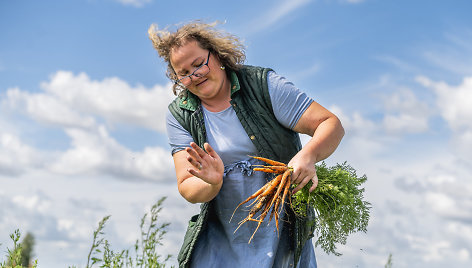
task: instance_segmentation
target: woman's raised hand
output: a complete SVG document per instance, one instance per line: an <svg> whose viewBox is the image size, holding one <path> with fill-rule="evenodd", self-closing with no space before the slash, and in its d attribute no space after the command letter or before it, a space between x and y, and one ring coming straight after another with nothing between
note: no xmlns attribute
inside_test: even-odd
<svg viewBox="0 0 472 268"><path fill-rule="evenodd" d="M187 171L194 176L199 178L208 183L212 185L217 185L222 182L224 169L224 165L221 159L214 149L207 143L204 144L205 151L195 143L191 141L189 148L186 148L186 150L189 155L187 158L188 162L194 167L192 168L188 168Z"/></svg>

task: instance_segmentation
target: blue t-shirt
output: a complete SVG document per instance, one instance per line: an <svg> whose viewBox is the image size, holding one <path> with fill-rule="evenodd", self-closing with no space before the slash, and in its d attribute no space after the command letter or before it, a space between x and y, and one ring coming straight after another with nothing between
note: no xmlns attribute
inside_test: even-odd
<svg viewBox="0 0 472 268"><path fill-rule="evenodd" d="M257 150L245 131L238 118L232 106L220 112L211 112L203 107L203 113L208 142L222 159L225 166L248 158L248 155L257 155ZM293 129L302 115L313 101L312 99L302 92L284 77L279 75L274 72L269 72L267 77L268 81L268 87L274 114L280 124L290 129ZM182 127L169 111L167 113L167 131L171 148L173 154L189 146L189 143L193 141L191 134Z"/></svg>

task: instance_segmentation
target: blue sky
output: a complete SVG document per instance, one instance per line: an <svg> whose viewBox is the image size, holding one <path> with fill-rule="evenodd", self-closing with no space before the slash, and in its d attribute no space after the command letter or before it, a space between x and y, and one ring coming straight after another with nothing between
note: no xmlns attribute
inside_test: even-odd
<svg viewBox="0 0 472 268"><path fill-rule="evenodd" d="M246 46L247 64L271 67L339 116L346 130L346 135L338 150L328 159L328 163L348 161L361 173L367 175L366 196L373 205L371 222L367 234L354 234L340 250L345 254L339 257L324 254L320 248L316 249L319 267L382 267L392 252L395 267L467 267L472 265L472 202L472 153L472 22L470 1L293 0L287 1L199 1L120 0L22 1L2 0L0 4L0 216L0 239L2 251L8 246L8 235L16 228L34 233L37 240L36 252L40 267L84 266L93 228L104 215L113 215L106 229L107 237L119 249L131 247L137 237L139 217L160 197L168 196L162 218L172 222L164 244L163 252L177 255L188 218L198 211L198 205L187 204L178 194L165 131L164 116L167 104L173 99L163 64L147 37L147 30L152 23L165 27L197 19L224 22L219 27L240 37Z"/></svg>

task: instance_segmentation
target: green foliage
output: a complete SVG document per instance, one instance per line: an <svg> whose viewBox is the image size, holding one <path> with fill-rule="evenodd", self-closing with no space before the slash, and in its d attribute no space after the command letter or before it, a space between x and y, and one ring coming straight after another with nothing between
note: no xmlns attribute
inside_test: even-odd
<svg viewBox="0 0 472 268"><path fill-rule="evenodd" d="M152 206L150 213L146 213L141 219L140 227L141 231L141 236L136 242L134 246L134 253L130 253L130 250L112 251L109 241L104 238L104 226L111 216L106 216L98 223L98 227L93 233L92 245L88 254L86 267L89 268L96 264L100 267L107 267L111 268L126 267L164 268L171 255L168 255L164 257L158 254L157 247L162 245L162 241L169 223L158 224L158 215L161 211L163 202L167 198L163 197ZM31 258L34 239L31 234L27 234L22 243L19 243L20 239L20 231L16 230L10 237L13 242L13 249L7 249L7 259L0 263L0 268L24 268L29 267L36 268L39 263L36 259L33 264L29 264ZM69 266L69 268L77 268L77 266Z"/></svg>
<svg viewBox="0 0 472 268"><path fill-rule="evenodd" d="M99 235L103 235L104 234L103 230L105 226L105 224L111 216L109 215L107 216L106 216L100 221L96 230L94 230L93 235L92 247L91 248L88 255L86 267L88 268L90 267L97 262L101 261L103 260L93 256L93 254L100 254L101 252L100 246L105 242L104 238L99 238ZM90 266L90 260L92 260L92 264Z"/></svg>
<svg viewBox="0 0 472 268"><path fill-rule="evenodd" d="M320 246L327 254L332 253L337 256L342 255L336 251L336 244L345 244L348 235L355 232L361 231L366 232L369 218L370 203L364 200L363 193L365 189L360 186L367 181L367 176L358 177L355 170L345 162L328 168L324 162L317 166L317 174L319 181L317 188L310 194L309 189L312 185L311 181L301 190L292 196L292 206L296 214L302 216L306 216L306 211L310 206L313 207L316 215L315 223L315 232L319 235L315 245Z"/></svg>
<svg viewBox="0 0 472 268"><path fill-rule="evenodd" d="M393 266L392 255L390 252L387 262L384 267L387 268L392 268Z"/></svg>
<svg viewBox="0 0 472 268"><path fill-rule="evenodd" d="M23 250L23 245L27 245L25 244L27 243L19 243L21 235L20 231L18 229L14 231L14 233L10 235L10 237L13 242L13 248L11 249L7 248L7 254L6 259L4 262L0 263L0 268L9 268L13 267L18 268L29 267L29 258L27 263L23 264L24 257ZM36 268L37 266L37 260L35 260L31 267ZM29 239L30 241L32 235ZM31 254L31 251L28 253Z"/></svg>
<svg viewBox="0 0 472 268"><path fill-rule="evenodd" d="M136 242L134 246L134 254L131 254L129 250L123 250L116 252L111 249L108 241L100 236L104 235L103 229L110 216L106 216L100 221L96 230L94 231L92 245L88 255L87 263L86 267L89 268L98 263L102 267L134 267L161 268L165 267L166 263L172 255L168 255L164 257L158 254L157 247L162 245L162 240L167 231L166 230L170 223L158 224L158 215L162 209L162 204L166 197L159 200L153 205L149 214L147 213L142 217L140 225L141 233L141 237Z"/></svg>
<svg viewBox="0 0 472 268"><path fill-rule="evenodd" d="M22 247L21 255L21 259L20 264L25 267L28 267L31 261L33 253L33 248L35 243L34 236L29 232L28 232L21 242L21 249Z"/></svg>
<svg viewBox="0 0 472 268"><path fill-rule="evenodd" d="M141 220L141 241L137 240L135 245L136 255L136 264L142 267L160 267L164 267L164 265L159 263L161 256L157 253L156 248L158 245L162 245L162 241L163 237L166 233L166 229L170 223L164 223L160 225L157 225L158 215L162 208L162 202L166 199L162 197L151 209L150 220L146 227L147 214L145 214ZM139 246L140 245L142 251L141 255L138 254ZM165 262L172 256L168 255L163 262Z"/></svg>

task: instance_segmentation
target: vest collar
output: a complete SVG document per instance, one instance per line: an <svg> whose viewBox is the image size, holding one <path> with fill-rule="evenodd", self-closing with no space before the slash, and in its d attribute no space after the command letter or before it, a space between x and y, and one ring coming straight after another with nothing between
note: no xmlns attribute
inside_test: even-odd
<svg viewBox="0 0 472 268"><path fill-rule="evenodd" d="M232 97L234 93L240 90L240 86L238 78L235 72L233 71L230 72L231 91L231 95Z"/></svg>
<svg viewBox="0 0 472 268"><path fill-rule="evenodd" d="M186 90L186 92L184 96L180 97L179 106L180 108L188 110L193 112L197 110L197 109L200 105L200 99L195 95L188 90ZM231 85L231 97L236 92L240 90L240 86L238 78L235 72L234 71L230 71L229 77Z"/></svg>
<svg viewBox="0 0 472 268"><path fill-rule="evenodd" d="M185 90L185 91L184 95L180 97L179 103L179 107L193 112L199 107L200 103L200 99L195 95L188 90Z"/></svg>

